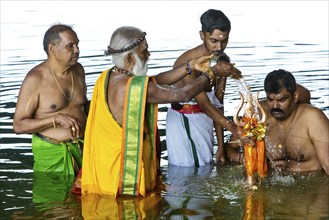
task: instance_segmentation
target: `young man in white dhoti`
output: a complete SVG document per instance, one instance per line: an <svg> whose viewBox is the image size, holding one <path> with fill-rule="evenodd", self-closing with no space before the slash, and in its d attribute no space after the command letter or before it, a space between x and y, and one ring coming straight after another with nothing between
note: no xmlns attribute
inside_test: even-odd
<svg viewBox="0 0 329 220"><path fill-rule="evenodd" d="M166 126L166 142L167 146L169 163L178 166L202 166L213 162L214 128L215 127L218 145L218 149L216 155L216 162L224 162L223 141L223 127L236 135L239 129L228 119L223 115L223 102L226 83L226 77L218 77L214 84L194 97L194 103L172 103L172 107L167 111ZM227 45L231 28L230 21L222 11L218 10L210 9L201 16L202 29L200 32L200 36L203 42L202 44L194 48L183 53L175 62L174 68L193 58L206 55L215 54L217 58L222 57L225 61L229 60L224 51ZM174 84L177 87L181 87L194 79L191 77L186 77ZM187 65L187 72L189 70Z"/></svg>

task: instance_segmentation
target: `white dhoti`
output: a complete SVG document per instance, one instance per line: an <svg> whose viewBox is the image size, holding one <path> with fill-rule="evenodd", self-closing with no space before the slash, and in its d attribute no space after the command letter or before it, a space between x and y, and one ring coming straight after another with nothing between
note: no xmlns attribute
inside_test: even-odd
<svg viewBox="0 0 329 220"><path fill-rule="evenodd" d="M169 107L166 118L166 143L168 155L168 162L173 165L180 166L203 166L213 162L214 129L213 120L204 113L200 112L188 111L185 113L177 111ZM215 96L213 92L207 93L207 94L213 104L218 107L221 105ZM197 104L195 103L188 103L188 105L194 106Z"/></svg>

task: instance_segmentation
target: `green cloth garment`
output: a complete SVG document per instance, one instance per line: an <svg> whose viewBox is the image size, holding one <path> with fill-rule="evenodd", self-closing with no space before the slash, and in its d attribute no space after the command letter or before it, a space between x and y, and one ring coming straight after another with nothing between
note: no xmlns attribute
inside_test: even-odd
<svg viewBox="0 0 329 220"><path fill-rule="evenodd" d="M35 171L33 175L33 195L32 199L33 203L37 204L38 208L42 208L45 209L53 207L66 200L67 199L72 185L74 181L74 175L64 175L63 173L55 172L41 172Z"/></svg>
<svg viewBox="0 0 329 220"><path fill-rule="evenodd" d="M195 167L199 167L199 162L197 153L195 144L191 136L190 128L188 118L182 113L181 113L183 117L187 135L189 140L190 140L192 151L193 156L195 164Z"/></svg>
<svg viewBox="0 0 329 220"><path fill-rule="evenodd" d="M149 82L149 77L141 76L136 76L129 79L127 84L128 89L126 93L126 102L124 111L123 130L124 131L123 135L122 158L120 174L120 193L130 195L139 195L139 188L142 170L144 166L156 168L156 155L155 144L156 122L156 111L157 105L146 103L148 80ZM156 175L156 169L152 169L154 176L147 173L145 173L145 179L153 179ZM148 144L143 142L147 140Z"/></svg>
<svg viewBox="0 0 329 220"><path fill-rule="evenodd" d="M74 141L66 142L62 142L54 143L54 141L43 136L39 134L33 134L32 139L32 150L34 158L34 171L45 172L60 172L66 175L73 175L77 174L82 165L82 156L80 147L83 143L83 139L78 139Z"/></svg>

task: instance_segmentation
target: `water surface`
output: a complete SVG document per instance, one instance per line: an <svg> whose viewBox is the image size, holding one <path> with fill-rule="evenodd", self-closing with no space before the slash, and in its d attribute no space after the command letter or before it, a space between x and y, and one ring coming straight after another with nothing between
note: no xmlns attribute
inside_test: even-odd
<svg viewBox="0 0 329 220"><path fill-rule="evenodd" d="M95 82L102 71L112 66L110 57L104 57L103 52L107 47L112 32L118 27L124 25L134 25L146 31L151 55L149 74L153 75L171 68L176 58L184 51L201 43L198 33L200 28L199 17L206 9L215 8L223 10L232 21L232 29L228 46L226 51L244 75L253 92L261 91L260 96L264 98L263 81L267 73L275 69L283 68L292 72L299 83L311 90L313 104L329 115L328 78L328 1L275 1L271 2L249 1L95 1L1 1L1 41L0 110L0 147L1 219L83 219L95 219L95 215L117 219L130 219L136 216L142 216L148 219L244 219L250 210L253 219L329 219L328 202L328 177L317 173L299 175L281 174L270 174L257 191L246 191L244 167L228 165L208 166L197 169L168 166L165 148L162 153L161 169L163 174L162 183L153 195L144 199L136 198L122 198L115 200L106 197L86 198L82 204L80 198L73 195L66 196L65 180L52 175L39 177L51 184L39 186L32 171L33 161L29 134L15 135L12 129L13 116L20 86L27 72L46 58L42 45L42 39L45 31L50 25L60 22L73 25L79 37L81 53L79 60L85 68L89 99ZM239 100L237 83L229 78L225 96L225 114L231 116L235 113ZM160 105L159 125L163 147L165 147L165 118L167 105ZM38 193L45 189L48 193ZM253 204L253 210L247 204Z"/></svg>

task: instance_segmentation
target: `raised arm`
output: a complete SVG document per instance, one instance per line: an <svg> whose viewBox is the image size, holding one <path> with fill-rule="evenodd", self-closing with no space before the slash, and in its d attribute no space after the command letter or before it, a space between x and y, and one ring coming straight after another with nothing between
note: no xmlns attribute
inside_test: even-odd
<svg viewBox="0 0 329 220"><path fill-rule="evenodd" d="M171 70L160 73L154 77L156 80L157 84L164 85L171 85L180 80L186 76L193 73L194 74L198 76L200 75L200 73L204 71L210 67L210 59L211 59L213 55L208 55L210 56L205 56L185 62L185 63Z"/></svg>
<svg viewBox="0 0 329 220"><path fill-rule="evenodd" d="M209 68L210 64L210 60L214 55L208 55L210 56L205 56L190 60L190 61L186 62L173 69L159 74L155 76L157 83L161 85L172 85L186 76L190 74L194 74L194 75L199 76L203 72ZM241 71L234 67L234 64L227 62L218 62L217 64L210 68L214 73L216 75L221 77L226 76L232 77L237 79L242 78ZM190 69L190 73L189 72Z"/></svg>
<svg viewBox="0 0 329 220"><path fill-rule="evenodd" d="M149 83L147 95L147 102L152 103L159 103L159 104L163 103L178 102L182 101L183 102L187 102L191 100L194 96L204 90L205 87L209 85L211 77L207 74L200 74L202 75L198 77L190 83L186 85L183 87L179 88L167 85L159 85L152 82Z"/></svg>

